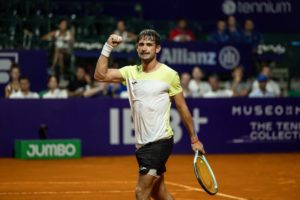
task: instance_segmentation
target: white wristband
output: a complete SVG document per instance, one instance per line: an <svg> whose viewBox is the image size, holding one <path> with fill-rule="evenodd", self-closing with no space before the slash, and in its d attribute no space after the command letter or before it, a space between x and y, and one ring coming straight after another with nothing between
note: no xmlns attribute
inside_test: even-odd
<svg viewBox="0 0 300 200"><path fill-rule="evenodd" d="M113 48L114 47L110 45L106 42L102 49L101 54L105 56L105 57L109 57L111 52Z"/></svg>

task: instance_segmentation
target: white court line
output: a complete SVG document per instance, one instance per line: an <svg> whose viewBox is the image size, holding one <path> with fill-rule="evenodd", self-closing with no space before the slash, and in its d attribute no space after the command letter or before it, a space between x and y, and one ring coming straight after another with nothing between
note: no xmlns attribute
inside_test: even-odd
<svg viewBox="0 0 300 200"><path fill-rule="evenodd" d="M201 189L185 185L172 182L166 181L166 184L176 186L187 189L194 191L205 192L203 189ZM248 200L245 198L239 197L231 195L220 193L219 192L215 195L220 196L232 199L239 200Z"/></svg>
<svg viewBox="0 0 300 200"><path fill-rule="evenodd" d="M0 182L0 185L23 185L25 184L30 185L39 184L37 185L46 184L52 184L63 185L67 184L72 185L91 184L122 184L135 183L135 181L82 181L78 182L68 181L23 181L16 181L14 182Z"/></svg>
<svg viewBox="0 0 300 200"><path fill-rule="evenodd" d="M56 181L51 181L43 182L39 181L37 182L33 181L29 182L29 181L25 182L20 181L16 182L0 182L0 185L16 185L20 184L24 185L25 184L29 185L38 184L55 184L59 185L66 184L72 185L87 184L123 184L136 183L136 181L82 181L76 182L72 181L68 182ZM0 195L25 195L46 194L81 194L100 193L116 193L129 192L133 192L132 190L128 191L112 190L107 190L105 191L75 191L55 192L0 192ZM166 184L175 186L183 188L190 191L194 191L205 192L204 190L186 185L176 183L172 182L166 181ZM220 193L215 194L219 196L237 200L248 200L245 198L239 197L231 195Z"/></svg>
<svg viewBox="0 0 300 200"><path fill-rule="evenodd" d="M0 192L0 196L11 196L28 195L60 195L65 194L63 195L74 194L92 194L99 193L103 194L118 193L132 193L135 191L131 190L104 190L102 191L62 191L58 192L54 191L49 191L31 192ZM179 190L174 190L174 192L186 192L191 190L183 189L177 189Z"/></svg>
<svg viewBox="0 0 300 200"><path fill-rule="evenodd" d="M134 192L131 190L126 191L114 190L109 191L105 190L107 191L63 191L59 192L53 191L49 191L31 192L0 192L0 196L23 195L53 195L70 194L84 194L101 193L127 193Z"/></svg>

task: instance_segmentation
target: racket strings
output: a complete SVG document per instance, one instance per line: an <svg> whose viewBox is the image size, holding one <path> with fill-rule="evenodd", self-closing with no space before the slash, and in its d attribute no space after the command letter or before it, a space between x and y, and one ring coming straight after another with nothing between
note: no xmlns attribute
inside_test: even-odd
<svg viewBox="0 0 300 200"><path fill-rule="evenodd" d="M216 190L213 179L211 175L210 171L205 163L202 159L198 159L197 164L196 164L199 174L200 178L207 189L213 193L217 191Z"/></svg>

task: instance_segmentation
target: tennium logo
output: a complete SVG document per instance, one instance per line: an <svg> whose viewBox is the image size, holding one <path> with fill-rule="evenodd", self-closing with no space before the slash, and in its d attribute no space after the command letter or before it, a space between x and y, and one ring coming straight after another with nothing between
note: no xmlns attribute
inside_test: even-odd
<svg viewBox="0 0 300 200"><path fill-rule="evenodd" d="M236 10L236 5L234 1L232 0L225 0L222 5L222 9L224 14L228 15L232 15L235 14Z"/></svg>
<svg viewBox="0 0 300 200"><path fill-rule="evenodd" d="M240 56L239 52L235 47L231 46L226 46L222 48L219 53L218 59L221 66L226 69L232 69L238 65L240 61Z"/></svg>
<svg viewBox="0 0 300 200"><path fill-rule="evenodd" d="M291 1L279 1L275 2L271 1L243 1L225 0L222 5L222 9L223 13L227 15L242 14L284 14L291 13L292 11L292 5Z"/></svg>

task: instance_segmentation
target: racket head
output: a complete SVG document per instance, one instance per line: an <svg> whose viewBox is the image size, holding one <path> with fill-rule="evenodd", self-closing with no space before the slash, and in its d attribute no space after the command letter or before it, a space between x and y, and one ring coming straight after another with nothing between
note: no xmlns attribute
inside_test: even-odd
<svg viewBox="0 0 300 200"><path fill-rule="evenodd" d="M218 187L216 179L212 170L205 156L199 153L198 149L195 153L193 165L194 165L194 171L197 179L199 183L206 192L211 195L215 195L218 191Z"/></svg>

